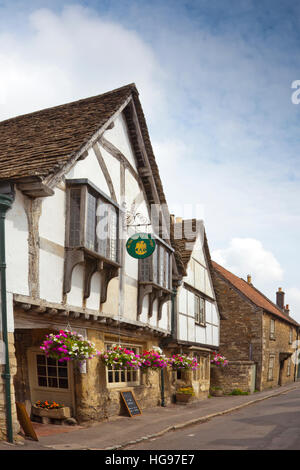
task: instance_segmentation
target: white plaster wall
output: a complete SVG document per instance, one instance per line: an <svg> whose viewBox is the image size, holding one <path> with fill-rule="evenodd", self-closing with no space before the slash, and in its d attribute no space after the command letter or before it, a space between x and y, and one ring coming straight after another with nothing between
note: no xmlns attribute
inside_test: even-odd
<svg viewBox="0 0 300 470"><path fill-rule="evenodd" d="M64 191L56 187L54 195L49 197L43 198L42 203L41 215L39 222L39 235L60 245L63 246L65 245L65 191Z"/></svg>
<svg viewBox="0 0 300 470"><path fill-rule="evenodd" d="M187 317L179 314L178 331L180 340L187 341L188 336L187 335Z"/></svg>
<svg viewBox="0 0 300 470"><path fill-rule="evenodd" d="M150 316L149 324L154 327L158 326L157 325L158 307L158 303L156 299L153 303L153 313L151 317Z"/></svg>
<svg viewBox="0 0 300 470"><path fill-rule="evenodd" d="M107 294L107 301L101 305L101 311L105 314L112 316L119 316L119 278L117 277L111 280L108 285Z"/></svg>
<svg viewBox="0 0 300 470"><path fill-rule="evenodd" d="M91 287L90 296L87 298L86 303L86 307L90 309L99 311L100 305L100 286L101 280L100 273L96 272L92 277L91 282Z"/></svg>
<svg viewBox="0 0 300 470"><path fill-rule="evenodd" d="M118 204L121 204L120 197L120 162L109 153L100 145L100 150L104 161L106 165L110 175L116 196Z"/></svg>
<svg viewBox="0 0 300 470"><path fill-rule="evenodd" d="M188 322L188 341L193 342L195 342L195 325L194 318L192 318L188 317L187 324Z"/></svg>
<svg viewBox="0 0 300 470"><path fill-rule="evenodd" d="M136 164L134 155L128 134L127 125L123 114L121 114L114 120L114 127L111 129L106 131L104 135L105 138L121 151L121 152L127 159L136 171Z"/></svg>
<svg viewBox="0 0 300 470"><path fill-rule="evenodd" d="M179 312L183 313L187 313L187 290L183 287L181 287L179 293Z"/></svg>
<svg viewBox="0 0 300 470"><path fill-rule="evenodd" d="M97 159L92 148L88 152L88 156L83 160L78 161L72 169L68 173L66 176L66 179L74 179L87 178L93 183L102 191L108 196L110 197L110 192L108 187L104 176Z"/></svg>
<svg viewBox="0 0 300 470"><path fill-rule="evenodd" d="M62 292L64 269L64 258L40 249L40 258L39 262L40 274L40 298L45 300L49 302L62 303ZM74 303L70 305L79 305Z"/></svg>
<svg viewBox="0 0 300 470"><path fill-rule="evenodd" d="M148 323L148 317L149 299L149 295L146 295L143 300L142 312L141 313L140 317L140 321L144 323Z"/></svg>
<svg viewBox="0 0 300 470"><path fill-rule="evenodd" d="M195 342L197 342L200 344L206 344L206 329L207 328L196 325L195 328Z"/></svg>
<svg viewBox="0 0 300 470"><path fill-rule="evenodd" d="M162 312L162 316L161 319L158 323L158 327L165 330L169 331L170 329L170 323L171 313L172 303L173 302L169 301L163 304Z"/></svg>
<svg viewBox="0 0 300 470"><path fill-rule="evenodd" d="M73 269L72 276L71 290L67 295L67 304L74 306L82 307L83 299L83 286L84 272L84 268L83 266L79 264Z"/></svg>
<svg viewBox="0 0 300 470"><path fill-rule="evenodd" d="M6 274L7 292L16 293L25 295L29 295L28 276L28 264L29 260L28 253L28 223L26 213L24 207L24 197L21 192L17 190L12 208L7 212L5 224L6 259Z"/></svg>

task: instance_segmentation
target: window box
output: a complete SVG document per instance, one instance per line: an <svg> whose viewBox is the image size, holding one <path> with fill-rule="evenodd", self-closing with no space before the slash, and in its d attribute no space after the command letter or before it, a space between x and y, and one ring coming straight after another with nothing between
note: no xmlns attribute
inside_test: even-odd
<svg viewBox="0 0 300 470"><path fill-rule="evenodd" d="M64 407L56 409L51 409L41 408L34 405L32 405L32 415L37 416L42 418L46 418L58 420L64 420L71 417L71 411L70 407Z"/></svg>

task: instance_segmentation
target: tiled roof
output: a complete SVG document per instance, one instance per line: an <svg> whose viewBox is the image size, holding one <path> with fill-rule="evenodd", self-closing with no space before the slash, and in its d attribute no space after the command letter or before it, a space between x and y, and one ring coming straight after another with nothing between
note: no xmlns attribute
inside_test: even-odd
<svg viewBox="0 0 300 470"><path fill-rule="evenodd" d="M257 306L262 308L267 311L288 322L298 326L298 323L292 318L286 314L283 313L281 309L276 306L276 305L257 289L252 285L247 282L241 278L238 277L214 261L212 261L212 265L215 271L219 274L229 282L245 296L252 302Z"/></svg>
<svg viewBox="0 0 300 470"><path fill-rule="evenodd" d="M16 117L0 122L0 179L10 179L15 180L30 176L39 176L43 177L55 171L66 163L120 107L125 100L135 89L135 85L131 84L104 94Z"/></svg>
<svg viewBox="0 0 300 470"><path fill-rule="evenodd" d="M188 220L182 220L182 222L178 222L173 225L171 231L171 237L172 244L175 250L175 256L177 255L178 262L177 263L181 269L181 273L184 277L187 272L188 263L189 263L194 247L198 234L194 235L197 227L197 219L190 219ZM211 268L211 259L205 230L203 231L204 239L203 248L205 252L210 270ZM182 231L182 236L179 240L174 237L174 232L176 229L176 227L183 227L183 223L185 228ZM190 233L186 230L189 228L190 229ZM189 222L189 224L185 223Z"/></svg>

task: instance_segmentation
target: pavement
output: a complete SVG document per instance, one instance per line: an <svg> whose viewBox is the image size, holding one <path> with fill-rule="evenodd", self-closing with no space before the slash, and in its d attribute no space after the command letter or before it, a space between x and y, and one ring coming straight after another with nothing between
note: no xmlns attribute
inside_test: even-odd
<svg viewBox="0 0 300 470"><path fill-rule="evenodd" d="M173 404L163 407L156 407L143 410L141 414L134 417L120 416L113 417L108 420L81 426L64 426L33 423L38 437L38 442L20 437L19 442L13 444L2 441L0 443L0 450L112 450L120 450L149 439L153 439L169 432L179 430L191 425L203 423L217 416L223 415L264 400L284 394L296 389L300 389L300 382L295 382L284 386L261 392L257 392L250 395L214 397L185 405Z"/></svg>

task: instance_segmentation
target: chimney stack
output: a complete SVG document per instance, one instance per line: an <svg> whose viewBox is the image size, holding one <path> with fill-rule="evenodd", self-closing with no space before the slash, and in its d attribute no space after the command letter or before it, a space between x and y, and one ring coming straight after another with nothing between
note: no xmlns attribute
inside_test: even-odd
<svg viewBox="0 0 300 470"><path fill-rule="evenodd" d="M252 279L250 274L248 274L247 277L247 283L252 285Z"/></svg>
<svg viewBox="0 0 300 470"><path fill-rule="evenodd" d="M289 309L289 305L288 303L285 307L285 314L288 315L289 315L290 310Z"/></svg>
<svg viewBox="0 0 300 470"><path fill-rule="evenodd" d="M276 303L279 308L283 310L284 310L284 299L285 293L283 292L281 287L279 287L277 292L276 293Z"/></svg>

